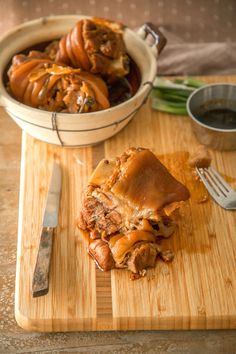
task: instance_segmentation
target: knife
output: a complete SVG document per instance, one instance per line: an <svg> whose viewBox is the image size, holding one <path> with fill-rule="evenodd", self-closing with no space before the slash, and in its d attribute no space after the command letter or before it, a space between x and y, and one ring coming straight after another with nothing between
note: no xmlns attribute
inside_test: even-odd
<svg viewBox="0 0 236 354"><path fill-rule="evenodd" d="M38 297L47 294L49 289L49 274L51 258L53 236L54 230L58 224L58 216L60 200L61 184L61 169L59 164L55 160L54 163L48 192L45 211L44 212L41 235L36 263L33 276L32 287L32 293L33 297Z"/></svg>

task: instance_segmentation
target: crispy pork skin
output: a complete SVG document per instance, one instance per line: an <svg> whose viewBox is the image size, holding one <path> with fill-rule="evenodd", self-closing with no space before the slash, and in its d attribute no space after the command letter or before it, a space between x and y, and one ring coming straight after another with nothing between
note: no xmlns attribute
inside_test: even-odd
<svg viewBox="0 0 236 354"><path fill-rule="evenodd" d="M100 269L104 271L110 270L110 269L114 268L115 264L114 260L111 253L108 243L100 239L99 239L92 241L89 246L88 251L89 255L95 260L95 262Z"/></svg>
<svg viewBox="0 0 236 354"><path fill-rule="evenodd" d="M140 209L144 209L145 208L154 211L162 210L166 206L174 202L179 202L188 199L189 193L186 187L179 182L170 174L166 168L156 157L150 150L146 149L136 151L130 150L128 158L124 163L121 163L119 175L111 189L112 192L121 199L128 199L131 204Z"/></svg>

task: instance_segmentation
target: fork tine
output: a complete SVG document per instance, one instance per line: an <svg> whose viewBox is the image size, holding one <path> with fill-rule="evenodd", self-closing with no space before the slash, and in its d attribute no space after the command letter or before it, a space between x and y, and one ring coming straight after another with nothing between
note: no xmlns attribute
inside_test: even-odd
<svg viewBox="0 0 236 354"><path fill-rule="evenodd" d="M212 172L222 185L223 185L227 192L229 192L233 189L231 187L218 172L211 166L207 169L210 170Z"/></svg>
<svg viewBox="0 0 236 354"><path fill-rule="evenodd" d="M213 186L214 190L215 188L217 192L219 195L224 195L226 198L228 191L226 191L224 187L223 187L219 181L212 172L209 168L208 169L204 169L205 173L207 176L210 182Z"/></svg>
<svg viewBox="0 0 236 354"><path fill-rule="evenodd" d="M196 168L196 171L202 182L203 182L209 193L216 202L223 208L232 210L236 209L236 191L233 190L213 168ZM227 188L227 193L226 190L226 186ZM225 184L221 184L221 182L223 183Z"/></svg>
<svg viewBox="0 0 236 354"><path fill-rule="evenodd" d="M218 185L217 185L209 172L207 168L205 168L203 169L206 179L207 177L207 179L209 183L215 191L218 196L222 196L223 194L221 190Z"/></svg>
<svg viewBox="0 0 236 354"><path fill-rule="evenodd" d="M197 173L200 178L204 184L208 191L215 200L218 200L219 198L219 196L208 181L204 174L204 169L202 168L196 168Z"/></svg>

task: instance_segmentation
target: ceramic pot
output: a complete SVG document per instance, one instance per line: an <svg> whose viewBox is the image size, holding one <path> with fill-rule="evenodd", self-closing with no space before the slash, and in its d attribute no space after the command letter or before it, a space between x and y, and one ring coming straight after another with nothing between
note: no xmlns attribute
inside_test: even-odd
<svg viewBox="0 0 236 354"><path fill-rule="evenodd" d="M158 55L165 43L165 39L161 33L155 33L150 26L146 24L136 32L128 28L125 28L124 35L124 39L128 53L136 63L140 71L141 77L141 82L140 87L135 95L127 101L116 106L105 110L96 112L75 114L65 113L54 113L30 107L19 102L9 95L2 79L0 83L0 103L17 124L30 135L45 142L66 146L81 146L94 144L109 138L125 127L145 101L150 92L152 83L155 78L157 69L157 59ZM66 16L53 16L42 18L25 23L15 28L6 34L0 40L0 74L2 78L7 66L15 54L35 44L59 38L69 31L80 19L89 17L85 16L64 15ZM151 36L154 42L151 45L147 43L146 38Z"/></svg>

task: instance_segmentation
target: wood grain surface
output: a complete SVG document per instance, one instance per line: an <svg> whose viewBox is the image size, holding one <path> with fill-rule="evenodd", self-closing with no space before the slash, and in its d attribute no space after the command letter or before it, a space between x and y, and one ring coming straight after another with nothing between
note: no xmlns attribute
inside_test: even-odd
<svg viewBox="0 0 236 354"><path fill-rule="evenodd" d="M47 331L153 329L181 329L236 328L236 260L235 256L236 242L236 214L222 209L209 198L205 203L200 203L206 194L205 190L196 182L187 166L188 154L194 151L198 144L191 131L190 122L187 117L177 117L152 111L147 103L124 130L104 143L97 146L79 149L65 149L43 143L23 134L22 151L19 224L15 308L16 319L20 326L31 331ZM86 184L89 176L97 162L104 156L108 158L119 154L130 146L142 146L152 149L161 159L175 176L189 187L192 197L182 210L178 229L172 238L163 245L175 251L175 261L168 265L161 262L142 279L131 282L127 271L116 270L106 273L99 272L86 252L87 242L76 226L76 219L80 204L81 191ZM31 295L32 274L37 253L41 223L52 163L55 157L60 160L63 174L62 194L58 228L54 240L49 292L46 296L34 299ZM236 188L236 152L212 152L213 164ZM236 82L236 78L226 78L230 82ZM215 83L222 78L211 78Z"/></svg>

